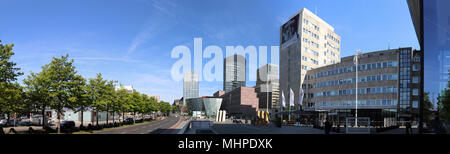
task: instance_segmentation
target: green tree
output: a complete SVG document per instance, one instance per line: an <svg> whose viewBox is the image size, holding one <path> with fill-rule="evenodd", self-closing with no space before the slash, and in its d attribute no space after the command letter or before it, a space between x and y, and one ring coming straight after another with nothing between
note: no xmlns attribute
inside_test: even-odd
<svg viewBox="0 0 450 154"><path fill-rule="evenodd" d="M76 76L80 78L74 81L79 82L75 84L78 85L78 86L73 89L73 97L75 100L73 101L77 103L75 103L73 108L75 112L79 112L81 115L81 120L80 118L81 124L81 126L84 126L84 111L88 110L92 104L92 100L90 99L87 87L86 79L80 76Z"/></svg>
<svg viewBox="0 0 450 154"><path fill-rule="evenodd" d="M69 60L68 58L68 54L59 58L53 57L53 60L48 64L44 66L42 71L45 72L45 78L48 78L49 82L49 89L48 93L51 98L49 106L56 111L57 115L58 123L57 122L58 133L60 133L60 126L62 113L64 113L64 109L74 109L77 99L75 94L77 87L82 86L80 81L82 78L79 74L78 76L73 63L73 59Z"/></svg>
<svg viewBox="0 0 450 154"><path fill-rule="evenodd" d="M109 90L109 81L108 81L104 79L103 78L101 73L98 73L96 78L91 78L89 79L89 83L87 87L88 95L89 93L89 99L93 101L92 102L91 106L95 112L96 114L96 124L98 127L99 112L104 111L107 109L107 104L109 103L110 99L108 96Z"/></svg>
<svg viewBox="0 0 450 154"><path fill-rule="evenodd" d="M25 93L27 96L27 98L30 103L36 109L40 110L43 117L42 120L43 128L47 127L46 126L47 121L46 120L46 116L45 112L52 98L51 98L49 93L50 91L50 78L48 78L46 72L42 71L44 72L36 73L31 72L31 74L27 76L27 78L23 80L23 81L25 85Z"/></svg>
<svg viewBox="0 0 450 154"><path fill-rule="evenodd" d="M103 98L105 102L106 110L105 108L106 114L106 123L109 124L109 114L111 110L114 114L115 95L115 93L114 84L117 82L112 80L113 81L108 81L105 86L105 92Z"/></svg>
<svg viewBox="0 0 450 154"><path fill-rule="evenodd" d="M124 119L125 121L125 113L129 110L129 106L128 104L130 96L129 95L125 89L118 89L116 92L116 98L115 96L116 100L117 98L116 103L117 101L116 106L118 110L122 115L122 123Z"/></svg>
<svg viewBox="0 0 450 154"><path fill-rule="evenodd" d="M141 100L143 99L140 93L136 91L132 91L134 92L129 96L131 97L130 100L129 105L130 109L129 111L133 113L133 121L135 122L137 116L136 113L139 113L141 110L142 105L141 105L143 101Z"/></svg>
<svg viewBox="0 0 450 154"><path fill-rule="evenodd" d="M429 123L430 121L429 117L433 112L433 105L431 101L430 100L429 93L427 92L426 91L424 95L423 112L423 116L424 122Z"/></svg>
<svg viewBox="0 0 450 154"><path fill-rule="evenodd" d="M2 45L0 39L0 113L8 113L8 124L9 122L11 112L15 111L20 108L22 108L20 101L22 100L22 94L20 86L15 82L18 76L23 75L23 73L19 72L20 68L15 66L18 65L10 60L14 54L13 49L14 44L6 45L8 44Z"/></svg>
<svg viewBox="0 0 450 154"><path fill-rule="evenodd" d="M445 88L441 93L442 93L439 101L439 105L440 109L439 108L440 115L445 123L450 123L450 81L447 86L449 88Z"/></svg>
<svg viewBox="0 0 450 154"><path fill-rule="evenodd" d="M19 116L26 113L26 104L24 103L23 92L22 87L16 82L17 83L6 84L2 84L0 88L2 89L2 95L3 95L0 99L0 101L4 103L1 108L3 112L7 114L8 119L7 117L8 124L11 116L13 113L16 118L19 114ZM16 120L16 119L17 118L13 119Z"/></svg>

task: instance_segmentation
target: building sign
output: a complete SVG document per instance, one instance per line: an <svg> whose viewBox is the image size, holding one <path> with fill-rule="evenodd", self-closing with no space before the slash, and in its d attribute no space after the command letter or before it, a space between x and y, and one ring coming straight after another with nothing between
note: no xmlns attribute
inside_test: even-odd
<svg viewBox="0 0 450 154"><path fill-rule="evenodd" d="M297 40L298 40L299 35L298 34L298 30L299 14L298 14L293 18L291 19L286 23L282 26L282 33L281 44L282 48L289 46L291 44Z"/></svg>

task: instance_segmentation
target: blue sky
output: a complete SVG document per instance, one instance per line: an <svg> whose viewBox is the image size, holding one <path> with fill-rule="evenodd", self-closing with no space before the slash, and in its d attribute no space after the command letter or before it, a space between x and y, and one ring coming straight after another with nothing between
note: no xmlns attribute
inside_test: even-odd
<svg viewBox="0 0 450 154"><path fill-rule="evenodd" d="M203 38L203 48L210 45L217 45L224 50L227 45L236 46L279 46L279 28L293 14L305 7L313 12L317 11L317 15L334 27L337 34L341 36L341 57L352 55L356 49L366 52L386 49L389 41L391 48L408 47L419 48L417 40L407 5L405 0L346 0L342 1L330 0L284 0L280 1L270 0L172 0L79 0L75 1L45 0L38 1L32 0L2 0L0 32L0 40L5 44L15 43L14 50L16 54L13 59L22 69L25 75L19 78L20 81L32 72L41 72L41 66L50 62L52 57L67 54L74 59L78 73L90 79L100 72L109 80L116 80L125 85L133 85L139 92L160 95L162 100L172 103L174 99L182 97L182 82L173 81L170 72L171 67L178 59L170 58L171 50L178 45L187 45L193 53L193 38L198 37ZM200 96L212 95L215 91L223 89L222 82L200 82ZM248 82L246 86L254 86L255 82ZM205 58L203 64L209 61ZM272 63L278 64L278 60Z"/></svg>

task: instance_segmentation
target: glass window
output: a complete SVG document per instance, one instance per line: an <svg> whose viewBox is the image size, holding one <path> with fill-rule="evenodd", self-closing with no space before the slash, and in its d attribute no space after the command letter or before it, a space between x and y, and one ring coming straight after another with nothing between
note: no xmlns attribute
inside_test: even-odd
<svg viewBox="0 0 450 154"><path fill-rule="evenodd" d="M418 83L419 81L419 77L415 76L413 78L413 83Z"/></svg>
<svg viewBox="0 0 450 154"><path fill-rule="evenodd" d="M418 108L418 101L413 101L413 108Z"/></svg>
<svg viewBox="0 0 450 154"><path fill-rule="evenodd" d="M419 66L420 65L416 64L414 65L413 66L413 71L418 71L419 70Z"/></svg>
<svg viewBox="0 0 450 154"><path fill-rule="evenodd" d="M413 94L414 96L418 96L418 89L413 89Z"/></svg>

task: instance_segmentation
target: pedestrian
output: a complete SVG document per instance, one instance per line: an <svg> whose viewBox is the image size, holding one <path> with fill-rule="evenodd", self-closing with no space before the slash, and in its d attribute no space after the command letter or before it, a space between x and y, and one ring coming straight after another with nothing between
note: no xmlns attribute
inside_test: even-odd
<svg viewBox="0 0 450 154"><path fill-rule="evenodd" d="M410 122L406 122L405 127L406 125L406 134L412 134L412 130Z"/></svg>
<svg viewBox="0 0 450 154"><path fill-rule="evenodd" d="M326 119L324 128L325 134L329 134L331 129L331 124L329 119Z"/></svg>

